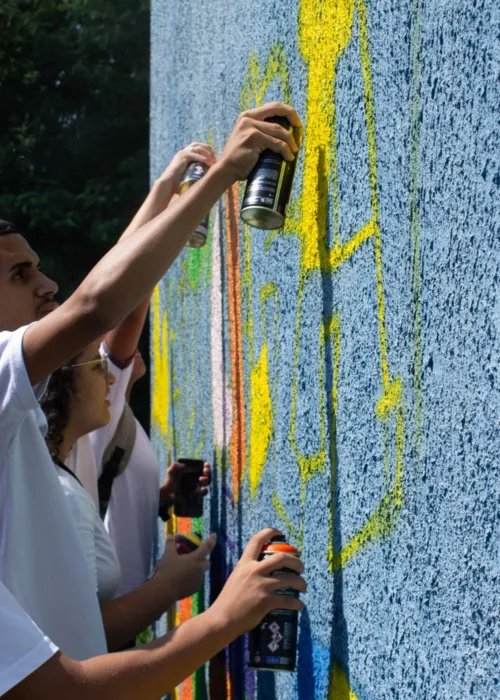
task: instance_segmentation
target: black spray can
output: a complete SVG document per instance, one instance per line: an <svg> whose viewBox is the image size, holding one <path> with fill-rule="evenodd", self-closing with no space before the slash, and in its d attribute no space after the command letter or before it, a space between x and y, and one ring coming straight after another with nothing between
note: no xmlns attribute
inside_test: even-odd
<svg viewBox="0 0 500 700"><path fill-rule="evenodd" d="M209 168L204 164L200 162L192 162L186 170L181 181L179 191L181 195L189 189L194 184L200 180L205 175ZM196 248L204 246L206 242L208 233L209 215L207 215L197 227L186 244L187 247L194 247Z"/></svg>
<svg viewBox="0 0 500 700"><path fill-rule="evenodd" d="M248 668L258 670L295 672L296 662L298 619L298 612L284 609L277 609L268 613L259 625L249 633L249 653ZM297 549L286 542L283 537L277 536L264 546L260 556L260 561L279 552L285 552L300 557ZM293 589L276 590L276 594L298 597L299 593ZM278 569L273 573L296 573L289 569Z"/></svg>
<svg viewBox="0 0 500 700"><path fill-rule="evenodd" d="M280 228L284 226L287 208L289 203L296 167L297 157L292 161L286 161L281 155L266 148L260 156L248 178L241 208L241 217L244 222L254 227L269 230ZM290 125L289 121L284 117L273 117L266 120L278 124L292 133L298 146L300 146L301 134L301 129Z"/></svg>

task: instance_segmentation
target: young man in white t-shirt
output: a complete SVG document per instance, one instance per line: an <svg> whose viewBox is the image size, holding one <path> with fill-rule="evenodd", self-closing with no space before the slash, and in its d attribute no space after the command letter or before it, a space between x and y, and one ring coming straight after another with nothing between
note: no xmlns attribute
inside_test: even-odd
<svg viewBox="0 0 500 700"><path fill-rule="evenodd" d="M126 234L96 266L72 296L59 309L53 299L58 287L40 272L38 258L24 237L6 224L0 231L0 451L0 581L34 622L64 653L58 652L7 692L8 699L53 697L76 698L156 698L168 691L239 634L257 624L266 612L277 606L276 589L289 587L305 590L305 582L293 574L271 577L272 565L257 561L262 544L273 532L268 529L254 538L217 601L207 612L185 623L165 637L141 648L124 653L97 656L105 651L105 641L90 573L43 438L44 422L37 407L44 383L53 370L77 355L88 344L119 325L150 292L183 247L190 234L226 189L247 176L265 147L277 151L291 161L297 148L289 132L263 120L275 114L285 115L292 124L301 125L294 109L274 103L250 111L240 117L219 161L200 182L147 225ZM27 624L20 629L17 652L0 646L0 674L15 674L12 654L22 662L28 648L33 648L32 628ZM177 569L188 567L193 558L207 556L214 542L211 538L195 552L178 557ZM299 572L303 569L294 557L275 555L272 563ZM10 621L9 608L0 612L0 630ZM298 610L301 604L288 596L284 604Z"/></svg>

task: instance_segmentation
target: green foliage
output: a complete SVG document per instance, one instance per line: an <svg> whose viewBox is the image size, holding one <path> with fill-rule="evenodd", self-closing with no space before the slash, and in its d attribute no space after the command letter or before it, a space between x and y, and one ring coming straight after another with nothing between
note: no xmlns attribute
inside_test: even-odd
<svg viewBox="0 0 500 700"><path fill-rule="evenodd" d="M114 241L126 226L148 190L149 37L149 0L3 0L0 4L0 217L14 220L24 231L41 257L44 270L59 282L63 296L70 292Z"/></svg>

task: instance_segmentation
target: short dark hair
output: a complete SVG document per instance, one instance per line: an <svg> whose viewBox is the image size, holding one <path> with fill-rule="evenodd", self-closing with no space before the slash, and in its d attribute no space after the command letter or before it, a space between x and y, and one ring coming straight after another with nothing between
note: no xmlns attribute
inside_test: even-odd
<svg viewBox="0 0 500 700"><path fill-rule="evenodd" d="M0 218L0 235L17 234L21 234L20 230L13 222Z"/></svg>

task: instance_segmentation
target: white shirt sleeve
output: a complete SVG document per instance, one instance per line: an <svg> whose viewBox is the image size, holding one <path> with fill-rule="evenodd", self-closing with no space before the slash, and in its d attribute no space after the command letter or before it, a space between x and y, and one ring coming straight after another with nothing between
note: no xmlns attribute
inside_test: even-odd
<svg viewBox="0 0 500 700"><path fill-rule="evenodd" d="M59 649L45 636L17 602L8 589L0 582L0 696L6 693L51 658Z"/></svg>
<svg viewBox="0 0 500 700"><path fill-rule="evenodd" d="M96 460L97 468L97 476L100 477L102 470L102 460L105 451L112 439L116 431L117 426L123 411L126 399L126 393L133 368L133 361L123 369L118 366L109 358L110 370L115 379L115 383L110 387L108 398L111 401L110 410L111 419L107 425L89 434L90 439ZM107 346L103 343L101 347L101 352L108 352Z"/></svg>
<svg viewBox="0 0 500 700"><path fill-rule="evenodd" d="M46 386L44 382L41 392L32 387L25 366L22 348L22 339L28 325L13 332L0 332L0 432L4 446L9 441L15 430L28 411L38 407L38 399Z"/></svg>

